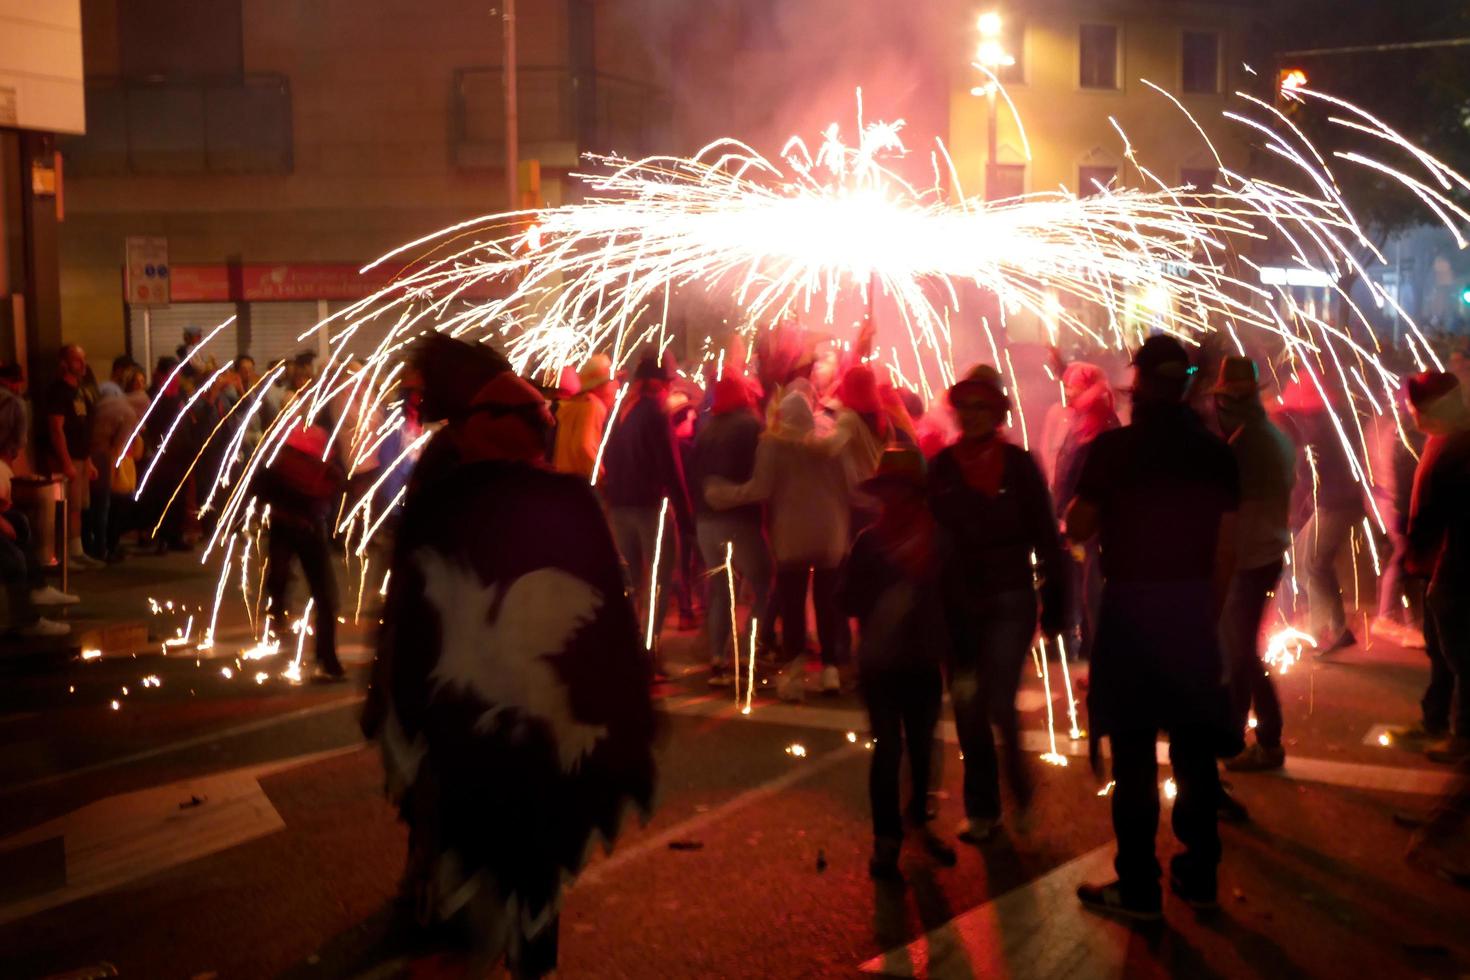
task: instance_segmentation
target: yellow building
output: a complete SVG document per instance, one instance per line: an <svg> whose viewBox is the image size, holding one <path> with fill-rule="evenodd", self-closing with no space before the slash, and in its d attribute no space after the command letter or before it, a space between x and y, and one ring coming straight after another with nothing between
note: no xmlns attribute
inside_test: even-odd
<svg viewBox="0 0 1470 980"><path fill-rule="evenodd" d="M1031 0L981 9L998 12L1002 22L1001 43L1016 64L998 69L1006 91L997 106L997 187L991 196L1059 190L1089 194L1095 182L1144 186L1140 173L1125 162L1124 132L1139 161L1164 182L1178 184L1214 180L1215 158L1184 110L1207 132L1228 168L1245 168L1249 152L1241 128L1220 118L1238 90L1258 85L1247 69L1260 5L1246 2L1165 2L1161 0ZM982 71L961 67L952 82L949 143L961 181L968 193L982 193L987 159L988 97L972 91L986 82ZM1273 72L1266 55L1256 55L1263 63L1250 66L1264 77ZM1146 83L1157 85L1180 103L1182 110ZM978 44L979 34L972 19L965 33Z"/></svg>

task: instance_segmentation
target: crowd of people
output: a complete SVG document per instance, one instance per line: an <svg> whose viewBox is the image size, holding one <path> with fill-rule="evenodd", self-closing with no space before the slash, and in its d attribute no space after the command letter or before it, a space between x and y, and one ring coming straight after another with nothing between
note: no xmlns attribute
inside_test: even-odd
<svg viewBox="0 0 1470 980"><path fill-rule="evenodd" d="M1091 363L1058 364L1066 399L1036 454L1008 436L1015 398L995 368L980 364L929 405L875 375L862 344L830 363L782 348L779 332L747 364L739 348L690 376L666 357L647 355L623 378L601 354L539 389L523 381L490 349L429 337L404 374L422 422L444 421L411 475L365 730L380 739L415 851L405 883L417 906L445 914L443 867L457 888L483 873L499 952L554 960L554 871L574 872L590 833L615 834L594 815L556 826L568 837L537 867L460 838L435 815L446 772L424 773L447 724L454 748L438 760L488 794L487 770L465 763L462 752L538 753L506 743L508 729L483 720L527 693L490 678L503 671L525 682L525 658L578 648L582 626L600 622L607 661L584 675L569 653L553 700L535 699L549 747L572 738L582 761L539 774L559 794L593 791L646 803L652 762L637 741L654 730L632 679L658 680L666 671L660 641L672 599L685 629L701 610L708 621L708 684L731 687L752 650L757 673L786 701L854 686L865 702L874 743L870 776L874 879L900 879L900 842L911 833L939 864L953 864L956 852L935 828L935 732L947 688L964 763L962 842L981 845L1000 827L1004 776L1020 833L1029 825L1034 780L1021 743L1015 697L1030 654L1088 660L1087 707L1094 765L1110 748L1118 880L1078 890L1082 903L1103 912L1150 920L1161 915L1156 739L1166 733L1177 792L1172 823L1183 845L1166 878L1173 893L1199 909L1216 904L1220 819L1246 819L1246 808L1223 788L1218 769L1266 770L1285 764L1282 712L1261 644L1274 607L1330 657L1357 642L1344 608L1338 563L1350 534L1370 532L1369 503L1332 418L1350 409L1301 372L1268 401L1260 364L1248 356L1217 357L1208 377L1179 341L1152 336L1134 354L1126 388ZM1373 483L1392 553L1378 629L1411 643L1421 630L1433 671L1421 721L1398 732L1445 763L1470 757L1460 686L1470 672L1465 593L1470 586L1470 408L1454 372L1414 372L1403 387L1404 426L1369 425L1386 460ZM448 717L445 658L463 656L464 629L502 644L453 693L490 714ZM501 611L465 626L444 575L470 568ZM519 591L540 567L567 569L597 590ZM517 593L542 625L532 641L505 624ZM616 753L586 740L589 726L628 737ZM1301 609L1283 574L1293 552L1306 587ZM624 693L618 704L592 695L603 670ZM552 500L577 515L575 536L546 511ZM901 780L904 754L911 765L907 806ZM535 896L514 922L504 912Z"/></svg>

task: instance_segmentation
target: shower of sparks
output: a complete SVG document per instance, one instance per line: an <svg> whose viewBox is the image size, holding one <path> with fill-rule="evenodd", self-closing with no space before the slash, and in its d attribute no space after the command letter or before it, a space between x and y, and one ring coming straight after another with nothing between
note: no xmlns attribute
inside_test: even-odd
<svg viewBox="0 0 1470 980"><path fill-rule="evenodd" d="M1049 750L1041 756L1042 760L1053 765L1064 767L1068 765L1068 759L1058 751L1055 728L1055 723L1047 653L1043 640L1039 645L1039 657L1042 669L1047 723L1047 733L1049 741Z"/></svg>
<svg viewBox="0 0 1470 980"><path fill-rule="evenodd" d="M238 436L264 400L254 396L236 423L214 430L227 449L204 506L220 515L202 558L240 527L255 471L273 461L293 430L334 417L349 460L365 459L406 417L397 408L399 363L408 344L427 330L500 344L518 372L548 378L602 350L620 370L647 348L667 345L669 294L684 291L719 296L740 306L743 330L803 319L833 325L846 298L882 296L894 310L909 349L894 348L889 373L928 393L953 382L951 329L990 329L961 299L979 290L997 298L999 331L1020 315L1036 318L1052 340L1071 335L1093 346L1126 348L1157 329L1197 346L1210 336L1264 336L1283 349L1282 373L1320 392L1358 484L1373 482L1359 413L1393 411L1399 378L1380 362L1372 322L1340 283L1357 282L1400 325L1419 368L1443 368L1419 326L1367 272L1359 252L1384 260L1339 189L1338 169L1367 170L1414 199L1464 243L1470 216L1451 196L1470 191L1470 181L1361 108L1301 85L1292 92L1299 111L1324 111L1330 124L1376 150L1322 153L1275 107L1244 92L1223 121L1244 131L1293 174L1258 178L1221 166L1211 188L1172 187L1153 173L1118 128L1136 188L1110 187L1082 197L1062 189L991 202L966 194L943 146L935 147L933 181L922 187L899 176L903 122L863 122L860 101L855 143L834 122L814 145L794 137L773 160L734 139L719 140L692 157L591 157L578 204L475 218L407 243L365 267L402 266L395 281L317 324L330 349L319 376L293 395L248 453ZM1347 317L1329 323L1314 301L1301 302L1286 285L1265 285L1251 256L1265 241L1285 246L1288 265L1324 272ZM343 519L362 521L358 556L403 496L369 516L374 485ZM393 325L357 368L351 343L367 325ZM994 358L1020 395L1008 346L996 348ZM599 478L611 422L599 444L591 481ZM1221 160L1200 122L1188 117L1206 149ZM646 644L652 648L656 561ZM1163 112L1184 111L1179 102L1161 92ZM608 419L617 420L628 386L623 384ZM399 458L405 460L435 431L431 426Z"/></svg>
<svg viewBox="0 0 1470 980"><path fill-rule="evenodd" d="M657 608L660 566L667 512L669 507L669 498L665 497L661 502L655 548L650 573L650 586L648 594L648 617L646 641L646 649L652 652L658 624L656 614ZM737 678L738 676L738 651L737 653Z"/></svg>
<svg viewBox="0 0 1470 980"><path fill-rule="evenodd" d="M1084 737L1084 733L1080 728L1078 723L1077 704L1073 689L1064 637L1058 635L1057 642L1059 656L1067 701L1069 720L1070 725L1068 735L1071 740L1077 741Z"/></svg>
<svg viewBox="0 0 1470 980"><path fill-rule="evenodd" d="M733 541L726 541L726 559L724 567L728 590L734 675L735 704L739 708L740 700L740 682L741 672L738 622L737 613L737 599L733 563Z"/></svg>
<svg viewBox="0 0 1470 980"><path fill-rule="evenodd" d="M742 715L749 715L752 710L752 704L754 685L758 621L753 615L750 624L749 660L748 666L746 691L744 704L741 710ZM738 695L738 677L737 679L737 697Z"/></svg>
<svg viewBox="0 0 1470 980"><path fill-rule="evenodd" d="M1285 675L1293 665L1300 662L1306 647L1316 648L1318 644L1316 640L1311 634L1288 626L1271 635L1268 640L1263 656L1264 663L1279 674Z"/></svg>

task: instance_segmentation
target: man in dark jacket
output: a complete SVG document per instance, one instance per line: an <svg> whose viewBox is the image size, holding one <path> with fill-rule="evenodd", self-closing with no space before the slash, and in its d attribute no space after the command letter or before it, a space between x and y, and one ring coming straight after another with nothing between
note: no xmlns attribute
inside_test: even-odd
<svg viewBox="0 0 1470 980"><path fill-rule="evenodd" d="M1117 845L1116 882L1079 887L1078 898L1091 909L1143 920L1159 920L1163 911L1155 844L1159 811L1156 746L1159 730L1166 731L1177 790L1172 826L1186 849L1171 861L1170 887L1193 907L1208 908L1216 904L1216 873L1220 852L1216 810L1221 796L1216 759L1241 748L1240 732L1231 733L1229 703L1217 633L1219 614L1234 562L1235 517L1240 495L1237 468L1228 446L1207 431L1186 402L1194 370L1184 346L1169 336L1151 337L1135 355L1132 424L1097 437L1066 515L1067 535L1080 542L1101 535L1104 594L1088 695L1092 738L1109 737L1115 786L1111 805Z"/></svg>
<svg viewBox="0 0 1470 980"><path fill-rule="evenodd" d="M599 486L608 505L610 524L634 591L645 594L642 604L648 615L645 639L657 669L662 661L658 653L658 634L667 608L671 580L678 549L678 539L663 525L671 511L679 533L693 534L694 522L684 475L665 405L670 382L668 370L651 354L641 361L634 375L634 388L620 418L614 422L604 455L606 474ZM651 581L653 595L647 595Z"/></svg>
<svg viewBox="0 0 1470 980"><path fill-rule="evenodd" d="M757 503L722 511L711 508L703 496L704 480L715 476L741 485L751 478L762 425L755 413L749 388L743 378L728 374L714 383L711 415L695 437L688 472L689 486L694 502L699 549L708 571L706 608L710 646L710 686L729 686L738 672L731 669L740 653L732 611L734 587L727 576L729 566L750 586L754 595L753 618L764 616L771 584L771 555L763 529L761 505Z"/></svg>
<svg viewBox="0 0 1470 980"><path fill-rule="evenodd" d="M1422 702L1423 716L1419 731L1400 732L1399 737L1449 738L1426 753L1432 761L1456 765L1470 759L1470 591L1470 414L1454 374L1426 371L1409 379L1407 386L1415 423L1428 437L1414 481L1409 520L1407 569L1410 574L1430 577L1426 595L1425 638L1432 674Z"/></svg>

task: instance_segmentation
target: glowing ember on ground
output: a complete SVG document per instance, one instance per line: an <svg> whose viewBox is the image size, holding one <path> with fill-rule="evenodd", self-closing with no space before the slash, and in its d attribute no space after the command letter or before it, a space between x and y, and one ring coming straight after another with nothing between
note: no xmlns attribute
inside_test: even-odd
<svg viewBox="0 0 1470 980"><path fill-rule="evenodd" d="M233 669L227 666L221 668L220 673L226 679L232 679L234 675Z"/></svg>
<svg viewBox="0 0 1470 980"><path fill-rule="evenodd" d="M80 655L82 660L87 661L93 660L101 658L103 654L101 650L96 648L87 648L82 650Z"/></svg>
<svg viewBox="0 0 1470 980"><path fill-rule="evenodd" d="M110 708L115 711L120 710L120 702L115 699L110 702Z"/></svg>
<svg viewBox="0 0 1470 980"><path fill-rule="evenodd" d="M1163 792L1164 798L1168 801L1172 801L1176 799L1178 790L1177 785L1172 777L1168 777L1163 784Z"/></svg>
<svg viewBox="0 0 1470 980"><path fill-rule="evenodd" d="M1387 733L1380 733L1377 738L1377 744L1386 748L1392 744L1392 737Z"/></svg>
<svg viewBox="0 0 1470 980"><path fill-rule="evenodd" d="M799 743L792 743L785 748L786 753L796 758L804 758L808 755L805 746Z"/></svg>

